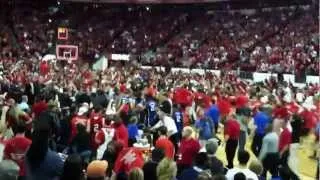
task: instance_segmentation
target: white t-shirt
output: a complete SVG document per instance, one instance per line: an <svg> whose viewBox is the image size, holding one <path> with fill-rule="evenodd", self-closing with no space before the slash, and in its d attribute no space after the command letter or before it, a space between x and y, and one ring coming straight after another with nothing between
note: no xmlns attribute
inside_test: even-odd
<svg viewBox="0 0 320 180"><path fill-rule="evenodd" d="M288 87L287 86L284 90L285 94L284 99L286 102L291 102L292 100L292 93L290 88Z"/></svg>
<svg viewBox="0 0 320 180"><path fill-rule="evenodd" d="M110 141L113 139L115 131L113 128L102 128L102 132L104 133L104 137L105 139L104 143L99 146L97 150L97 159L99 160L103 158L103 155Z"/></svg>
<svg viewBox="0 0 320 180"><path fill-rule="evenodd" d="M157 121L159 122L155 125L154 125L152 129L154 129L158 128L162 126L165 126L167 129L169 138L172 135L176 134L178 131L176 125L174 121L171 117L167 116L165 116L164 115L163 120Z"/></svg>
<svg viewBox="0 0 320 180"><path fill-rule="evenodd" d="M243 173L246 177L246 179L258 180L258 176L253 172L250 170L246 168L247 169L243 169L235 167L236 168L233 168L227 171L226 178L229 180L234 180L235 173L236 174L240 172Z"/></svg>
<svg viewBox="0 0 320 180"><path fill-rule="evenodd" d="M301 101L302 103L305 97L303 93L299 92L296 94L296 98L297 102L301 103Z"/></svg>

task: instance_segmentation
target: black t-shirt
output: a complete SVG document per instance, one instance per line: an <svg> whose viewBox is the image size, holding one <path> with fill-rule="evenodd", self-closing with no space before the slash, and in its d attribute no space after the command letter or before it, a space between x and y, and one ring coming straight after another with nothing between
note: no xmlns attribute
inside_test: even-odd
<svg viewBox="0 0 320 180"><path fill-rule="evenodd" d="M301 134L301 128L303 124L303 122L301 118L299 117L295 117L294 117L292 122L291 120L292 132L292 143L299 143L300 138Z"/></svg>
<svg viewBox="0 0 320 180"><path fill-rule="evenodd" d="M224 167L222 162L214 156L213 157L209 157L209 166L210 170L213 175L220 174L224 174Z"/></svg>
<svg viewBox="0 0 320 180"><path fill-rule="evenodd" d="M63 107L71 107L72 103L72 101L70 97L66 94L60 94L59 98L60 102L60 106Z"/></svg>
<svg viewBox="0 0 320 180"><path fill-rule="evenodd" d="M87 103L90 104L91 100L90 96L87 96L89 95L82 93L84 94L80 94L76 96L76 100L77 104Z"/></svg>
<svg viewBox="0 0 320 180"><path fill-rule="evenodd" d="M57 113L53 111L48 110L43 112L42 112L36 121L33 122L36 123L40 121L46 121L46 124L47 122L50 128L50 130L52 134L53 135L57 136L59 134L60 128L60 121Z"/></svg>
<svg viewBox="0 0 320 180"><path fill-rule="evenodd" d="M72 139L71 146L74 147L78 154L79 153L83 152L89 150L90 150L90 137L89 133L85 133L81 134L77 134L73 140Z"/></svg>
<svg viewBox="0 0 320 180"><path fill-rule="evenodd" d="M150 162L145 163L143 167L144 177L144 179L156 180L157 178L156 170L157 168L158 163L152 161L148 161Z"/></svg>

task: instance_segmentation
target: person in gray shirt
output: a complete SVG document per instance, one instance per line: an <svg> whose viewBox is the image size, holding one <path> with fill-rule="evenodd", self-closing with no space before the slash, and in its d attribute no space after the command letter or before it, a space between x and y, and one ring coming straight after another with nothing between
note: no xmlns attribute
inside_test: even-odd
<svg viewBox="0 0 320 180"><path fill-rule="evenodd" d="M278 146L279 142L279 138L277 133L272 131L272 126L273 125L269 124L266 129L267 134L266 135L263 139L262 146L262 148L259 155L259 159L262 161L264 168L264 170L262 176L266 178L267 174L268 170L273 177L278 177L278 173L279 155L279 151Z"/></svg>
<svg viewBox="0 0 320 180"><path fill-rule="evenodd" d="M244 107L242 108L238 108L236 111L236 118L240 125L240 132L239 143L239 147L238 152L243 151L245 150L246 140L248 132L248 124L250 120L251 116L251 112L250 108Z"/></svg>

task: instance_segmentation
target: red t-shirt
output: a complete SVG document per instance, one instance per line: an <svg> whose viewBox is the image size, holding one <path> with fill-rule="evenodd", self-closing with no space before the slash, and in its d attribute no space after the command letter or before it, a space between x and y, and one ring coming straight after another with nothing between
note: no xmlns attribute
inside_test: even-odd
<svg viewBox="0 0 320 180"><path fill-rule="evenodd" d="M128 104L124 104L121 109L120 111L125 112L127 115L130 109L130 106Z"/></svg>
<svg viewBox="0 0 320 180"><path fill-rule="evenodd" d="M167 138L165 137L159 137L156 142L156 143L155 147L158 148L163 149L167 158L173 159L174 157L174 153L175 151L173 143Z"/></svg>
<svg viewBox="0 0 320 180"><path fill-rule="evenodd" d="M86 79L91 79L92 77L92 75L90 71L88 70L86 70L86 71L82 73L82 77Z"/></svg>
<svg viewBox="0 0 320 180"><path fill-rule="evenodd" d="M44 61L43 60L40 64L40 74L44 76L48 74L50 70L48 63Z"/></svg>
<svg viewBox="0 0 320 180"><path fill-rule="evenodd" d="M193 159L199 151L200 149L200 145L198 140L192 139L182 139L182 140L180 144L179 152L178 153L180 157L177 162L179 164L190 166L192 165Z"/></svg>
<svg viewBox="0 0 320 180"><path fill-rule="evenodd" d="M96 133L95 140L94 139L95 143L96 144L99 146L103 144L105 140L105 136L103 131L101 129L100 131ZM98 141L100 142L97 142Z"/></svg>
<svg viewBox="0 0 320 180"><path fill-rule="evenodd" d="M311 129L315 127L316 126L317 118L316 114L314 112L306 110L304 110L301 114L302 119L303 117L304 123L304 128L309 129Z"/></svg>
<svg viewBox="0 0 320 180"><path fill-rule="evenodd" d="M77 132L77 125L80 124L81 124L86 127L87 125L87 121L89 120L85 117L80 116L76 116L72 118L71 123L71 134L70 141L76 136Z"/></svg>
<svg viewBox="0 0 320 180"><path fill-rule="evenodd" d="M282 151L285 146L290 144L291 142L291 132L287 129L289 128L285 128L281 133L279 139L279 151Z"/></svg>
<svg viewBox="0 0 320 180"><path fill-rule="evenodd" d="M286 107L290 113L293 114L298 113L299 109L299 107L296 103L292 102L288 104L287 105Z"/></svg>
<svg viewBox="0 0 320 180"><path fill-rule="evenodd" d="M32 106L32 112L34 113L35 117L38 117L40 114L48 109L48 106L46 102L45 101L41 101L36 103Z"/></svg>
<svg viewBox="0 0 320 180"><path fill-rule="evenodd" d="M239 139L240 133L240 125L237 121L233 119L228 119L230 120L227 120L225 125L224 134L229 136L229 138L235 140Z"/></svg>
<svg viewBox="0 0 320 180"><path fill-rule="evenodd" d="M272 116L276 118L285 119L289 117L290 115L290 113L288 109L287 108L288 106L284 107L275 107L277 108L273 109L272 114ZM290 107L293 108L293 107L294 106Z"/></svg>
<svg viewBox="0 0 320 180"><path fill-rule="evenodd" d="M10 139L6 142L6 143L4 151L4 158L12 160L17 163L18 166L20 167L19 176L25 176L26 172L25 171L25 165L24 161L25 155L28 149L32 142L31 140L25 137L21 136L17 136Z"/></svg>
<svg viewBox="0 0 320 180"><path fill-rule="evenodd" d="M128 133L127 129L123 123L121 125L117 126L113 125L113 127L115 130L114 140L115 140L122 144L124 148L127 147L128 147Z"/></svg>
<svg viewBox="0 0 320 180"><path fill-rule="evenodd" d="M121 84L119 88L119 90L122 94L123 93L126 91L126 85L125 84Z"/></svg>
<svg viewBox="0 0 320 180"><path fill-rule="evenodd" d="M129 174L130 170L134 169L135 168L142 168L144 164L143 154L142 153L139 149L134 148L130 147L132 148L124 148L119 154L114 165L114 169L115 173L118 173L123 172L127 174Z"/></svg>
<svg viewBox="0 0 320 180"><path fill-rule="evenodd" d="M97 149L99 145L100 144L95 143L95 138L96 134L100 131L103 126L103 124L104 118L99 114L94 114L90 119L90 130L91 140L91 144L93 149Z"/></svg>

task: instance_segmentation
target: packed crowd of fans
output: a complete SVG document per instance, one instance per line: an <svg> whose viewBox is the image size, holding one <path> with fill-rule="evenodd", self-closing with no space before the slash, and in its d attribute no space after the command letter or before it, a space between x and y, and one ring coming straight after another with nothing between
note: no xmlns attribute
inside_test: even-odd
<svg viewBox="0 0 320 180"><path fill-rule="evenodd" d="M82 179L103 179L107 177L115 179L209 179L251 179L266 178L269 171L273 178L292 179L299 179L300 174L298 168L297 150L301 136L315 134L319 139L319 114L320 110L319 87L315 85L300 89L296 89L285 83L279 85L273 78L261 84L249 84L237 78L232 74L226 74L219 77L212 74L201 75L161 72L154 70L142 70L132 67L123 67L119 69L111 68L101 72L93 72L88 69L75 68L75 75L80 74L82 79L62 83L55 79L45 84L38 78L16 85L6 79L2 81L1 87L2 97L1 134L4 147L3 175L5 179L18 176L22 179L53 179L59 177L63 179L71 178ZM225 146L227 161L226 167L215 153L219 146ZM253 135L251 149L258 160L250 156L245 147L249 134ZM65 75L71 72L64 72L51 68L48 73L53 72ZM236 168L233 163L235 155L240 163Z"/></svg>
<svg viewBox="0 0 320 180"><path fill-rule="evenodd" d="M32 9L17 8L13 13L11 31L9 26L8 33L14 41L14 45L4 48L2 59L9 55L16 58L34 57L38 58L47 53L54 53L54 46L56 42L56 26L71 26L69 40L63 43L78 45L80 58L86 61L92 62L102 55L115 53L132 55L146 65L169 65L177 67L198 67L212 69L240 69L246 71L252 71L286 73L301 75L319 75L318 60L319 55L318 48L319 40L317 34L318 30L317 19L313 9L308 8L278 9L250 14L245 14L238 12L221 12L198 10L187 12L179 10L174 11L166 10L153 10L149 7L141 9L130 8L127 10L105 11L98 9L92 12L88 12L87 8L80 9L76 16L68 12L60 14L45 10L36 11Z"/></svg>
<svg viewBox="0 0 320 180"><path fill-rule="evenodd" d="M291 85L271 78L262 83L251 84L239 78L233 73L223 73L219 76L207 72L203 75L198 74L174 73L169 70L161 71L154 69L142 69L139 65L128 62L125 66L120 63L101 71L93 71L84 60L97 58L105 52L128 53L141 56L140 63L150 65L163 65L220 69L233 69L237 67L251 71L308 72L313 75L319 73L317 66L318 51L317 20L310 9L278 10L250 15L244 15L236 13L198 11L192 12L153 12L152 9L102 12L94 12L88 17L79 12L74 16L68 13L62 14L32 9L15 9L7 22L1 22L0 40L1 56L0 101L1 109L0 130L3 159L0 163L0 179L25 179L29 180L62 179L86 179L90 180L115 179L141 180L146 179L171 180L265 179L269 177L276 179L302 179L297 152L303 136L316 136L315 146L319 142L320 126L320 84L308 84L302 90ZM56 28L63 23L71 25L69 39L63 43L79 45L79 63L55 62L39 62L43 55L51 52L56 40ZM215 155L220 146L225 149L227 164ZM320 147L315 147L315 158ZM234 159L238 159L239 165L234 165ZM248 143L253 154L249 153ZM144 54L148 54L149 58L145 58Z"/></svg>

